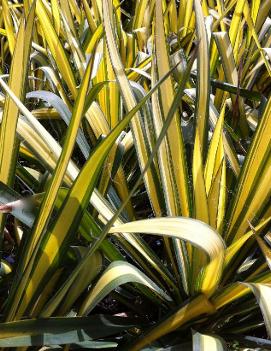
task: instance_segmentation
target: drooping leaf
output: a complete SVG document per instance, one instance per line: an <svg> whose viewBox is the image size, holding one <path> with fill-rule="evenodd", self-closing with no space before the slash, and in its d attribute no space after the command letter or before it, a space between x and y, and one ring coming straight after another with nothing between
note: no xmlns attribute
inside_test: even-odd
<svg viewBox="0 0 271 351"><path fill-rule="evenodd" d="M126 262L115 261L110 265L87 296L82 305L79 311L79 315L85 315L89 313L101 300L113 290L117 287L121 285L129 282L134 283L141 284L149 288L163 299L170 301L171 299L168 295L153 282L143 273L138 269L132 265Z"/></svg>
<svg viewBox="0 0 271 351"><path fill-rule="evenodd" d="M204 292L209 293L216 287L220 279L224 255L224 244L219 234L206 224L200 221L188 218L178 217L167 217L163 218L159 218L137 221L115 226L108 231L112 233L121 232L127 232L142 233L162 235L179 238L186 241L198 247L207 253L211 262L208 269L204 274L204 277L202 281L202 288ZM201 233L200 237L198 233L199 229Z"/></svg>

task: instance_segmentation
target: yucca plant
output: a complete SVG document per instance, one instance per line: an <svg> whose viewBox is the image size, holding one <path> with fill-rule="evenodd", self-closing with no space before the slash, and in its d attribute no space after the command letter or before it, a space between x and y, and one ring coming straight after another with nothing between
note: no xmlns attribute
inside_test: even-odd
<svg viewBox="0 0 271 351"><path fill-rule="evenodd" d="M0 18L1 53L0 102L1 113L0 150L1 252L0 347L49 347L132 350L220 350L227 348L270 346L271 324L271 285L269 236L271 180L271 111L270 88L271 0L245 0L140 0L136 1L102 0L23 0L2 0Z"/></svg>

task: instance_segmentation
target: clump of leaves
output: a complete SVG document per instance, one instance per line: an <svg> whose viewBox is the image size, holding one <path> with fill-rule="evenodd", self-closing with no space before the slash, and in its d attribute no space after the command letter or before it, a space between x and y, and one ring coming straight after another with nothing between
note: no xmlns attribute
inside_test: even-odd
<svg viewBox="0 0 271 351"><path fill-rule="evenodd" d="M1 300L0 347L51 346L132 350L172 350L183 349L222 350L226 344L230 347L271 347L266 335L271 335L271 311L268 303L271 293L269 230L271 216L270 197L271 153L270 46L271 22L269 16L271 1L245 0L188 0L184 1L142 0L128 3L115 0L71 1L60 0L14 1L2 0L0 17L1 75L0 185L1 273Z"/></svg>

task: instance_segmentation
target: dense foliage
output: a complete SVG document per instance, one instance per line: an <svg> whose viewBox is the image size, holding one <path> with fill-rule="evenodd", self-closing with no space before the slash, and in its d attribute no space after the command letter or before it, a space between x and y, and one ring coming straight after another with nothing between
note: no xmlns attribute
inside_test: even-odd
<svg viewBox="0 0 271 351"><path fill-rule="evenodd" d="M261 345L270 349L271 323L270 221L271 217L271 101L269 97L271 78L271 37L270 0L124 0L35 0L2 0L0 16L0 202L1 256L0 279L0 347L47 347L130 350L221 350L227 345L231 349Z"/></svg>

